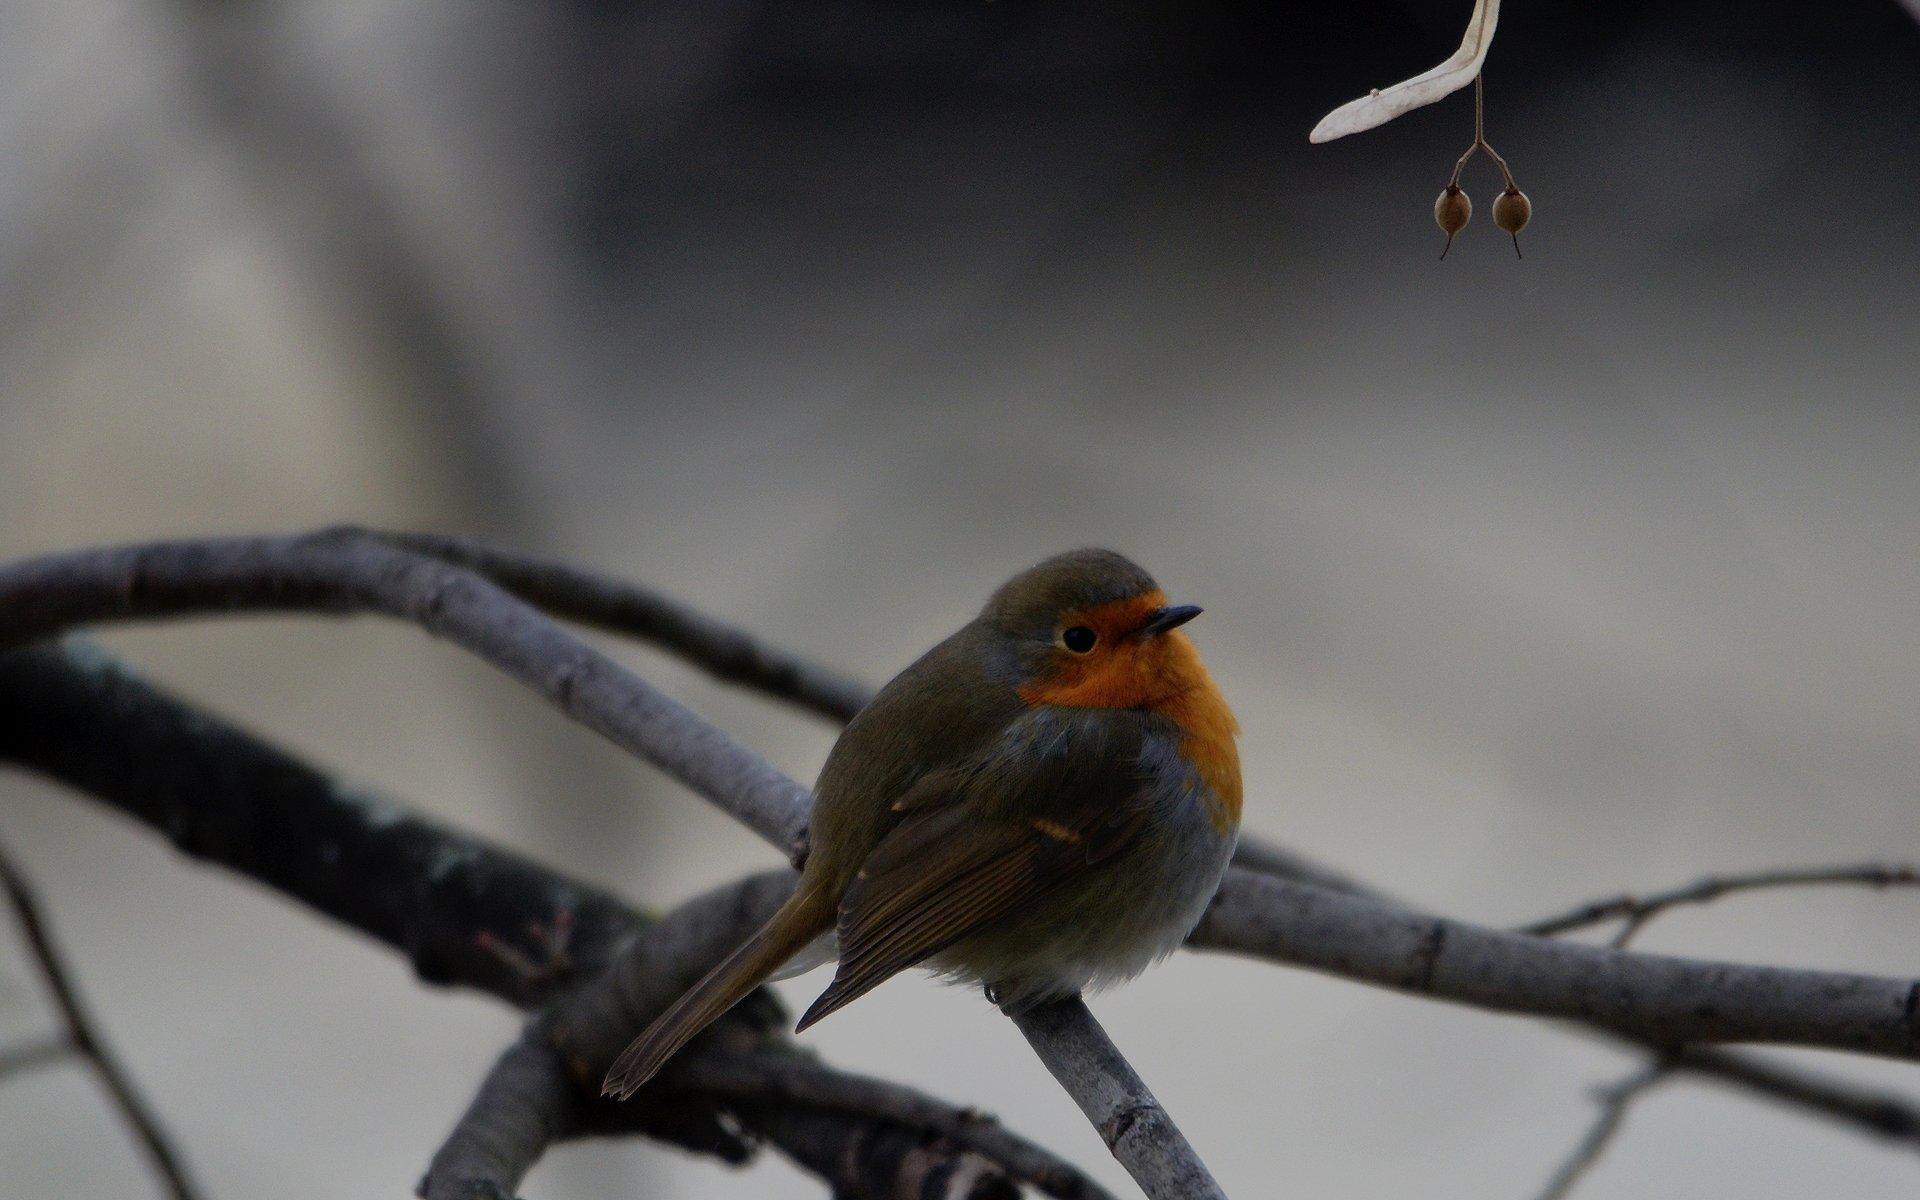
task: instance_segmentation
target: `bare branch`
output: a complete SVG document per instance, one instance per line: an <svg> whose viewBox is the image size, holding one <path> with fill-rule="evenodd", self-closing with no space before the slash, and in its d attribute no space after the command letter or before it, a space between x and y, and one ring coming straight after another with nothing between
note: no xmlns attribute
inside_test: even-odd
<svg viewBox="0 0 1920 1200"><path fill-rule="evenodd" d="M1903 980L1755 967L1610 952L1437 920L1399 906L1235 870L1194 943L1298 963L1353 978L1494 1008L1580 1020L1665 1052L1689 1040L1770 1040L1914 1057L1920 987ZM83 619L227 610L248 605L319 612L354 608L402 615L469 646L578 711L582 670L574 669L565 688L544 688L541 670L577 646L540 617L492 586L442 562L427 562L350 530L304 539L256 539L92 552L0 567L0 642ZM677 707L645 710L668 725L646 736L691 748L669 770L685 769L709 795L724 793L730 779L758 789L768 826L799 829L807 795L698 718ZM601 677L592 710L615 727L633 715L624 689L638 681L623 672ZM1301 874L1294 865L1254 847L1250 860L1278 874ZM615 740L646 740L631 730Z"/></svg>
<svg viewBox="0 0 1920 1200"><path fill-rule="evenodd" d="M1842 1049L1902 1059L1920 1058L1920 981L1657 956L1555 941L1424 915L1369 899L1232 869L1188 945L1236 952L1326 971L1341 977L1491 1009L1579 1021L1617 1032L1655 1048L1669 1049L1693 1042L1770 1042Z"/></svg>
<svg viewBox="0 0 1920 1200"><path fill-rule="evenodd" d="M1656 1063L1639 1070L1616 1084L1595 1090L1601 1109L1587 1133L1550 1179L1540 1194L1540 1200L1563 1200L1597 1161L1620 1129L1628 1109L1636 1099L1667 1076L1668 1068L1662 1064Z"/></svg>
<svg viewBox="0 0 1920 1200"><path fill-rule="evenodd" d="M805 830L807 791L694 714L493 583L461 567L389 544L355 529L337 529L301 536L193 540L118 547L31 558L0 566L0 649L94 622L244 611L377 613L412 622L481 657L550 700L574 719L664 770L790 855Z"/></svg>
<svg viewBox="0 0 1920 1200"><path fill-rule="evenodd" d="M559 563L505 551L476 540L427 534L370 530L368 534L398 547L473 570L532 605L556 617L651 643L704 669L716 677L792 703L841 722L849 719L870 699L870 688L835 671L777 648L687 606L626 582Z"/></svg>
<svg viewBox="0 0 1920 1200"><path fill-rule="evenodd" d="M989 1160L1049 1196L1111 1200L1111 1194L1072 1165L1010 1131L986 1114L955 1108L895 1083L825 1068L809 1057L790 1053L741 1054L713 1052L673 1067L668 1078L676 1086L692 1085L705 1093L740 1101L776 1100L820 1109L890 1116L928 1130Z"/></svg>
<svg viewBox="0 0 1920 1200"><path fill-rule="evenodd" d="M1225 1195L1187 1139L1077 996L1009 1014L1049 1071L1079 1106L1113 1153L1151 1200L1225 1200Z"/></svg>
<svg viewBox="0 0 1920 1200"><path fill-rule="evenodd" d="M5 851L0 847L0 881L30 953L48 989L65 1028L64 1050L82 1057L100 1081L170 1196L177 1200L196 1200L198 1193L177 1150L173 1148L158 1119L98 1031L82 1001L30 886Z"/></svg>
<svg viewBox="0 0 1920 1200"><path fill-rule="evenodd" d="M566 1138L641 1130L734 1163L747 1161L754 1147L732 1124L765 1138L845 1194L940 1200L985 1195L1018 1196L1010 1177L1032 1183L1048 1195L1076 1200L1114 1200L1079 1170L998 1126L992 1119L901 1086L837 1072L794 1050L782 1035L756 1037L736 1023L716 1029L695 1051L677 1058L667 1074L627 1102L610 1101L581 1083L578 1071L537 1020L495 1065L472 1104L436 1156L420 1191L425 1200L466 1200L474 1196L506 1197L549 1144Z"/></svg>
<svg viewBox="0 0 1920 1200"><path fill-rule="evenodd" d="M515 1042L494 1066L467 1109L434 1156L416 1194L426 1200L511 1200L519 1181L550 1146L571 1131L577 1086L561 1060L546 1047L523 1038Z"/></svg>
<svg viewBox="0 0 1920 1200"><path fill-rule="evenodd" d="M462 568L398 548L357 530L339 529L301 537L265 537L157 543L48 556L0 566L0 648L87 622L232 610L375 612L411 621L481 656L543 694L576 719L669 772L790 855L800 851L810 800L807 792L726 735L493 584ZM1098 1070L1124 1064L1115 1053L1066 1078L1090 1087ZM1083 1042L1056 1051L1064 1058L1087 1048ZM1084 1111L1098 1100L1075 1094Z"/></svg>
<svg viewBox="0 0 1920 1200"><path fill-rule="evenodd" d="M636 1026L622 1004L665 1005L691 971L686 954L717 956L791 889L791 871L757 875L651 924L610 897L515 856L434 826L337 782L227 724L162 694L83 642L0 654L0 760L34 768L82 789L171 836L183 849L251 876L407 953L423 980L479 987L523 1006L563 997L501 1061L436 1161L429 1181L467 1184L462 1196L506 1196L557 1131L637 1131L736 1161L748 1145L721 1120L714 1100L648 1090L628 1104L598 1106L598 1074ZM878 1171L913 1143L968 1127L989 1159L1005 1153L1009 1172L1038 1181L1084 1179L1076 1169L1016 1137L920 1094L858 1078L834 1102L831 1068L801 1058L820 1103L788 1111L767 1091L744 1103L741 1119L798 1162L818 1163L824 1146L838 1146L837 1170ZM579 974L526 970L486 944L495 930L522 931L530 925L569 928L568 955ZM713 1032L758 1046L788 1018L769 994L758 992L733 1010ZM627 957L630 979L585 987L600 1000L577 1004L565 990L637 938L659 955L651 974L636 954ZM599 1063L581 1068L555 1042L564 1030L572 1050L601 1046ZM912 1097L899 1112L867 1111L847 1098L865 1095L877 1106ZM594 1031L578 1023L602 1008L619 1024ZM948 1173L988 1185L977 1163ZM1103 1196L1093 1185L1061 1195ZM939 1165L928 1149L911 1161Z"/></svg>
<svg viewBox="0 0 1920 1200"><path fill-rule="evenodd" d="M324 774L250 735L155 689L83 641L0 654L0 760L43 772L100 799L160 832L185 852L258 880L326 915L403 951L423 981L474 986L524 1005L551 998L568 979L529 976L482 945L477 933L517 939L530 921L552 924L562 912L569 914L573 958L597 965L631 937L641 920L614 898L503 850L462 838Z"/></svg>
<svg viewBox="0 0 1920 1200"><path fill-rule="evenodd" d="M751 1160L756 1147L741 1135L717 1098L687 1092L667 1097L656 1093L624 1107L603 1102L583 1085L570 1063L541 1033L537 1018L496 1062L455 1127L437 1151L416 1192L426 1200L472 1200L476 1197L510 1198L523 1177L553 1143L588 1135L638 1132L738 1166ZM742 1022L728 1021L722 1029L734 1031Z"/></svg>
<svg viewBox="0 0 1920 1200"><path fill-rule="evenodd" d="M930 1139L904 1126L874 1125L828 1110L787 1106L758 1110L749 1104L741 1110L741 1122L779 1145L784 1153L828 1182L835 1197L881 1200L1021 1200L1020 1186L985 1159L940 1138Z"/></svg>
<svg viewBox="0 0 1920 1200"><path fill-rule="evenodd" d="M796 875L780 869L720 887L682 904L640 932L598 980L562 998L540 1017L541 1035L570 1064L580 1086L596 1096L606 1068L630 1038L769 917L791 893ZM703 1054L676 1056L653 1085L642 1089L630 1103L658 1103L689 1091L729 1095L758 1102L785 1099L813 1108L845 1112L867 1111L947 1137L1055 1196L1103 1197L1105 1193L1074 1167L987 1121L966 1117L950 1107L901 1087L833 1072L807 1058L768 1054L716 1056L714 1042L729 1036L722 1030L693 1043Z"/></svg>
<svg viewBox="0 0 1920 1200"><path fill-rule="evenodd" d="M1852 885L1879 888L1920 885L1920 876L1912 865L1863 864L1833 867L1777 869L1742 874L1709 876L1682 886L1636 898L1625 894L1576 906L1565 913L1518 927L1515 932L1538 936L1555 935L1615 920L1624 922L1611 944L1622 949L1642 927L1669 908L1689 904L1706 904L1732 893L1804 886Z"/></svg>

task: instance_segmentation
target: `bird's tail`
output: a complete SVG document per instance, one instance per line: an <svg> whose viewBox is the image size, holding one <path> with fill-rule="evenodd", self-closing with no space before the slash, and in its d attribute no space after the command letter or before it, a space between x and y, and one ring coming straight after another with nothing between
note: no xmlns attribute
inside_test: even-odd
<svg viewBox="0 0 1920 1200"><path fill-rule="evenodd" d="M603 1083L602 1093L624 1100L649 1079L680 1048L714 1020L726 1012L798 952L832 927L837 908L820 887L803 885L761 929L705 975L626 1047L611 1067Z"/></svg>

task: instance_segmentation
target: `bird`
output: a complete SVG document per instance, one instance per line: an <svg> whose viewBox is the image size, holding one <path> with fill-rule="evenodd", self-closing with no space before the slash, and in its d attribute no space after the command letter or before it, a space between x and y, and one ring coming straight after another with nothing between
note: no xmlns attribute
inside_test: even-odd
<svg viewBox="0 0 1920 1200"><path fill-rule="evenodd" d="M1182 627L1202 609L1172 604L1150 575L1118 552L1089 548L1060 553L1018 574L995 591L976 617L891 679L843 729L818 775L803 867L794 892L762 927L690 988L625 1048L604 1078L603 1093L624 1099L652 1077L685 1043L791 960L825 962L836 939L838 963L832 982L798 1021L799 1033L909 967L926 966L951 980L984 985L989 999L1014 1012L1131 978L1184 942L1216 890L1235 844L1243 804L1237 721Z"/></svg>

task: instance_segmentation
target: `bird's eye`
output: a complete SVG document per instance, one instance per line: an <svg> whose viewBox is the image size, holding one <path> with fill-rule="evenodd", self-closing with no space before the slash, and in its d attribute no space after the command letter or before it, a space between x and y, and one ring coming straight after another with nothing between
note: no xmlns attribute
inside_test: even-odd
<svg viewBox="0 0 1920 1200"><path fill-rule="evenodd" d="M1086 654L1093 649L1097 641L1097 636L1094 631L1085 626L1075 626L1065 630L1061 636L1062 644L1070 651L1076 654Z"/></svg>

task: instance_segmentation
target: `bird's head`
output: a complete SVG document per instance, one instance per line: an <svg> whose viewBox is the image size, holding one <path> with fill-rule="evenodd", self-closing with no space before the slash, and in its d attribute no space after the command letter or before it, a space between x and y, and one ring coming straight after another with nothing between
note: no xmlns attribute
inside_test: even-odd
<svg viewBox="0 0 1920 1200"><path fill-rule="evenodd" d="M981 617L1010 647L1021 674L1020 695L1031 704L1057 704L1075 707L1152 708L1208 681L1190 641L1177 629L1202 611L1191 605L1172 605L1152 577L1125 557L1106 549L1081 549L1054 556L1012 578L994 594Z"/></svg>

